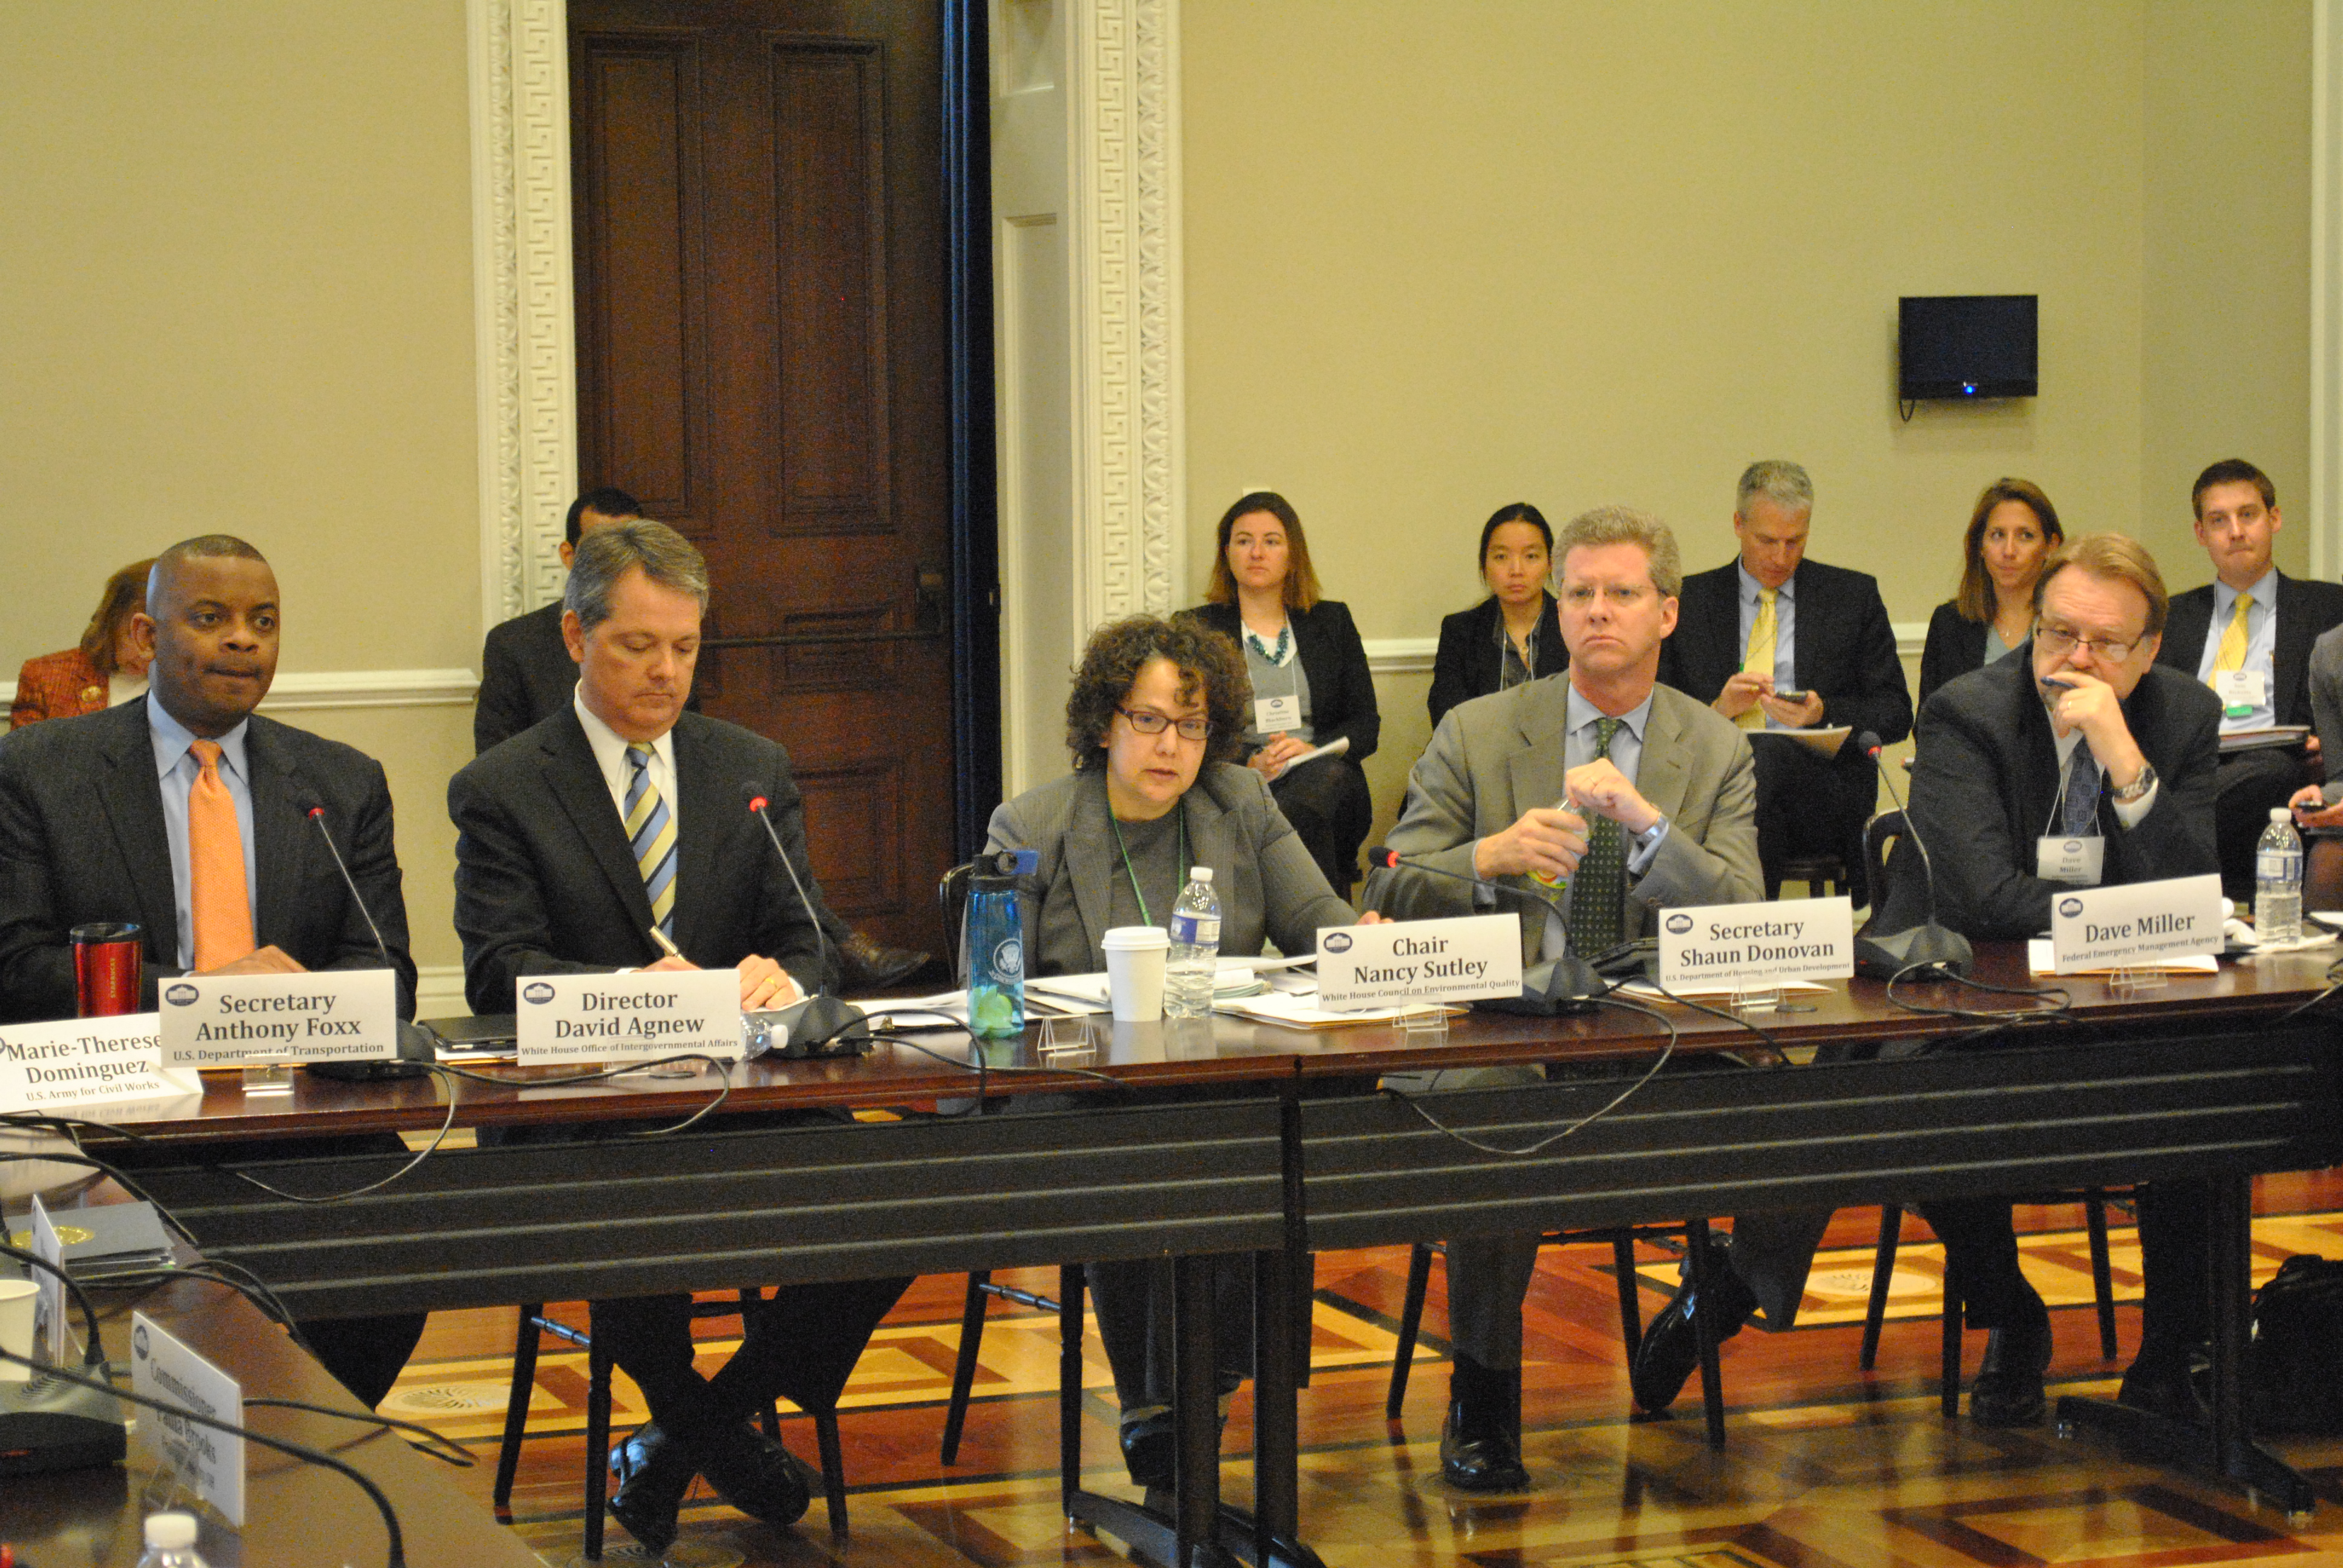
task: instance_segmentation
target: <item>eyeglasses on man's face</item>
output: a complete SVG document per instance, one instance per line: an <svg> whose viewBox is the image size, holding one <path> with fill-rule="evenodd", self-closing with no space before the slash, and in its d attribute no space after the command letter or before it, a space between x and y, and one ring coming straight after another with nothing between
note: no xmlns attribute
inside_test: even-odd
<svg viewBox="0 0 2343 1568"><path fill-rule="evenodd" d="M2086 635L2059 624L2046 621L2040 624L2036 635L2043 648L2056 657L2064 658L2079 647L2093 658L2118 665L2127 660L2143 639L2145 634L2122 639Z"/></svg>
<svg viewBox="0 0 2343 1568"><path fill-rule="evenodd" d="M1179 738L1184 741L1202 742L1209 737L1210 720L1205 717L1196 717L1174 720L1168 716L1152 710L1117 708L1116 711L1125 719L1134 732L1143 736L1160 736L1168 727L1175 729Z"/></svg>

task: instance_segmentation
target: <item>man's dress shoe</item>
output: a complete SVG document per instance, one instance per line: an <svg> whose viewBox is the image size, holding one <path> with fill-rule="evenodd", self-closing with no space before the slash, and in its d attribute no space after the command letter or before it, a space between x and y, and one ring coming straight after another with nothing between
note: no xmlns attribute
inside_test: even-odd
<svg viewBox="0 0 2343 1568"><path fill-rule="evenodd" d="M779 1529L792 1524L807 1512L819 1475L776 1442L743 1422L724 1426L712 1442L696 1446L699 1471L725 1502L745 1514Z"/></svg>
<svg viewBox="0 0 2343 1568"><path fill-rule="evenodd" d="M2199 1395L2190 1357L2186 1352L2160 1353L2145 1349L2124 1375L2117 1399L2120 1404L2187 1424L2205 1425L2210 1418L2209 1404Z"/></svg>
<svg viewBox="0 0 2343 1568"><path fill-rule="evenodd" d="M1519 1368L1492 1370L1460 1353L1452 1365L1452 1399L1443 1430L1440 1452L1444 1479L1460 1489L1475 1492L1506 1491L1525 1488L1529 1482L1519 1453L1521 1374Z"/></svg>
<svg viewBox="0 0 2343 1568"><path fill-rule="evenodd" d="M839 945L842 986L851 990L880 990L905 981L929 961L930 953L888 946L862 931L853 931Z"/></svg>
<svg viewBox="0 0 2343 1568"><path fill-rule="evenodd" d="M2033 1320L2019 1327L1996 1328L1990 1333L1985 1356L1969 1391L1969 1415L1974 1422L1986 1426L2021 1426L2039 1423L2047 1407L2043 1377L2051 1361L2053 1343L2046 1311L2036 1304Z"/></svg>
<svg viewBox="0 0 2343 1568"><path fill-rule="evenodd" d="M1704 1311L1714 1312L1718 1342L1736 1334L1756 1309L1756 1299L1729 1264L1729 1249L1712 1243L1708 1271L1710 1301L1699 1298L1688 1275L1674 1298L1643 1336L1630 1372L1631 1389L1637 1405L1656 1413L1671 1405L1699 1361L1697 1317Z"/></svg>
<svg viewBox="0 0 2343 1568"><path fill-rule="evenodd" d="M1132 1484L1151 1491L1173 1486L1176 1463L1176 1435L1172 1412L1161 1410L1120 1426L1121 1445Z"/></svg>
<svg viewBox="0 0 2343 1568"><path fill-rule="evenodd" d="M1443 1476L1451 1484L1470 1492L1516 1491L1528 1486L1528 1477L1520 1457L1518 1442L1503 1421L1474 1420L1463 1401L1453 1400L1443 1430L1440 1451Z"/></svg>
<svg viewBox="0 0 2343 1568"><path fill-rule="evenodd" d="M653 1553L663 1553L677 1537L679 1509L696 1472L682 1445L669 1440L652 1423L612 1449L608 1462L621 1483L608 1501L608 1511L635 1539Z"/></svg>

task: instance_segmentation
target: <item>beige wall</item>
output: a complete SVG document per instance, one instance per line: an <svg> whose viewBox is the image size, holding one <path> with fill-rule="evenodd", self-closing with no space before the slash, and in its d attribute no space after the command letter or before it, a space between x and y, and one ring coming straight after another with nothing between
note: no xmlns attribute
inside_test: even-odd
<svg viewBox="0 0 2343 1568"><path fill-rule="evenodd" d="M1750 457L1795 456L1816 478L1815 555L1878 575L1894 618L1922 621L1956 578L1958 534L1977 488L2003 472L2042 482L2072 528L2138 531L2187 585L2206 576L2187 528L2187 481L2211 457L2253 452L2295 493L2307 471L2308 5L1968 0L1957 5L1625 1L1437 7L1312 0L1254 6L1199 0L1183 10L1187 383L1192 547L1201 588L1219 510L1249 484L1282 488L1302 511L1328 593L1350 602L1368 639L1423 638L1480 594L1472 558L1479 523L1502 502L1528 498L1555 520L1606 500L1646 505L1674 522L1693 569L1729 558L1733 479ZM1907 425L1894 404L1896 297L1966 291L2041 296L2041 397L1990 407L1923 407ZM1421 676L1384 678L1385 752L1369 766L1386 818L1426 733ZM2231 226L2202 220L2214 191L2230 191Z"/></svg>
<svg viewBox="0 0 2343 1568"><path fill-rule="evenodd" d="M0 634L0 667L75 641L106 572L183 536L220 529L248 537L273 559L287 605L282 667L287 671L476 667L479 624L466 33L463 0L336 6L285 0L184 7L132 0L0 0L0 354L8 414L0 442L0 549L22 575ZM428 966L459 961L448 920L453 838L444 815L444 779L469 753L468 708L294 713L290 719L379 755L394 782L417 959Z"/></svg>

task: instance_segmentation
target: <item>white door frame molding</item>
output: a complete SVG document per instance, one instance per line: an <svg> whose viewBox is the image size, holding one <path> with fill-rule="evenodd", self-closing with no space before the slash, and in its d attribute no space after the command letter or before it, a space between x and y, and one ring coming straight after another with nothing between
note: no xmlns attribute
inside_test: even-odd
<svg viewBox="0 0 2343 1568"><path fill-rule="evenodd" d="M569 158L566 0L468 0L470 79L482 621L484 628L558 596L564 575L558 554L565 512L577 487L577 395Z"/></svg>
<svg viewBox="0 0 2343 1568"><path fill-rule="evenodd" d="M1167 612L1186 598L1177 0L1068 0L1074 64L1072 281L1075 404L1073 518L1081 625L1139 611ZM468 0L482 616L484 628L558 595L562 515L577 488L577 394L566 0Z"/></svg>
<svg viewBox="0 0 2343 1568"><path fill-rule="evenodd" d="M2316 0L2314 21L2312 146L2311 365L2309 450L2310 574L2332 581L2343 568L2343 6L2335 0Z"/></svg>
<svg viewBox="0 0 2343 1568"><path fill-rule="evenodd" d="M1140 612L1166 613L1185 599L1185 551L1178 0L1062 0L1069 6L1074 89L1069 167L1074 219L1071 234L1074 436L1073 528L1077 556L1078 623L1085 629L1112 617Z"/></svg>

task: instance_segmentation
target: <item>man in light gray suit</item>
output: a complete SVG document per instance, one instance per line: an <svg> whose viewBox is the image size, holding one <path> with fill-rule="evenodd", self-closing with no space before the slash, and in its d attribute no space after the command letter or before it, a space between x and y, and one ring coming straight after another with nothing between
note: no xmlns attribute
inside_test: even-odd
<svg viewBox="0 0 2343 1568"><path fill-rule="evenodd" d="M1729 719L1655 680L1662 642L1675 625L1682 568L1675 540L1655 517L1608 507L1576 517L1556 537L1561 628L1571 656L1568 671L1459 705L1445 717L1412 775L1408 808L1388 843L1403 857L1464 876L1520 888L1566 905L1570 944L1584 956L1644 933L1658 908L1756 900L1763 896L1755 821L1755 768L1746 738ZM1527 1484L1519 1454L1522 1309L1540 1239L1535 1232L1455 1239L1447 1247L1453 1361L1452 1401L1441 1443L1443 1473L1468 1490L1504 1490ZM1393 918L1437 918L1497 906L1494 893L1403 867L1372 875L1365 901ZM1524 918L1525 960L1561 953L1564 921L1552 913ZM1536 1068L1440 1074L1441 1088L1539 1081Z"/></svg>

